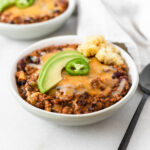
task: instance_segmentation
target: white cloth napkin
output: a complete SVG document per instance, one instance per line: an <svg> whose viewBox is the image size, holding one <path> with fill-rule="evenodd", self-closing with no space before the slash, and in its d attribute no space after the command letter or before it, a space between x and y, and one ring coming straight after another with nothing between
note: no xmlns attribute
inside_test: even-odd
<svg viewBox="0 0 150 150"><path fill-rule="evenodd" d="M113 0L113 3L112 0L102 0L103 3L109 12L117 22L132 38L136 43L138 46L138 51L140 54L141 64L142 68L146 66L150 61L150 18L149 19L150 9L149 10L150 1L148 0Z"/></svg>
<svg viewBox="0 0 150 150"><path fill-rule="evenodd" d="M137 65L139 70L141 66L139 54L138 50L135 44L132 40L122 29L114 19L109 13L106 9L102 2L99 0L79 0L78 3L79 8L78 10L79 14L78 19L78 25L77 34L81 36L85 36L96 35L103 35L105 36L107 40L114 42L120 43L124 43L128 50L128 51L133 58Z"/></svg>
<svg viewBox="0 0 150 150"><path fill-rule="evenodd" d="M125 26L129 28L126 30L130 31L129 26L125 21L127 21L127 18L130 19L131 23L133 23L139 31L141 31L150 41L150 17L149 19L150 9L149 10L150 1L148 0L121 0L121 2L120 4L120 0L113 0L113 2L112 4L112 0L102 0L104 4L110 8L110 9L114 11L114 13L120 18L118 19L123 21L125 22L120 25ZM136 38L138 38L137 36ZM150 45L150 42L149 43Z"/></svg>
<svg viewBox="0 0 150 150"><path fill-rule="evenodd" d="M150 5L150 1L148 0L138 0L138 4L137 2L134 3L137 3L138 7L138 11L135 18L135 21L138 27L145 36L150 40L150 16L149 18L150 12L150 7L149 9Z"/></svg>

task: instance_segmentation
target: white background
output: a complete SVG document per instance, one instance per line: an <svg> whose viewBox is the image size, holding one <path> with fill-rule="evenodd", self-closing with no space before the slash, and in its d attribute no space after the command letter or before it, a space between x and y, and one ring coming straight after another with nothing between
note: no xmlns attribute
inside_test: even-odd
<svg viewBox="0 0 150 150"><path fill-rule="evenodd" d="M18 41L9 39L0 35L0 97L1 95L0 102L0 150L65 150L116 150L121 140L137 106L141 98L142 93L138 91L125 107L112 117L102 122L93 125L80 127L71 127L59 126L42 120L36 117L31 115L18 105L10 91L9 82L9 74L11 63L18 53L35 41ZM141 115L129 145L128 150L150 150L150 144L149 140L150 134L150 98L147 102ZM77 23L75 15L67 22L63 28L56 33L50 36L58 35L69 34L76 34L76 25ZM147 49L140 46L141 51L141 55Z"/></svg>

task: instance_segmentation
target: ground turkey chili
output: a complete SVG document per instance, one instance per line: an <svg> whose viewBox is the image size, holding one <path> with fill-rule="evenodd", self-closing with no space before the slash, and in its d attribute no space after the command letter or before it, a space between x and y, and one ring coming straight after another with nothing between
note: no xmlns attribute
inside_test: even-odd
<svg viewBox="0 0 150 150"><path fill-rule="evenodd" d="M107 65L98 61L97 57L89 57L90 61L89 65L90 69L89 74L84 76L72 76L67 74L65 70L62 71L62 80L54 87L44 94L40 92L37 84L37 80L40 72L41 66L53 55L58 52L62 51L73 50L77 50L78 46L77 44L65 44L67 45L52 46L37 50L33 52L26 56L18 62L17 67L16 77L16 81L18 88L19 93L22 98L30 104L41 109L52 112L68 114L82 114L89 113L104 109L116 103L122 99L126 95L130 88L131 84L128 74L128 69L126 63L119 65L113 64L115 65Z"/></svg>
<svg viewBox="0 0 150 150"><path fill-rule="evenodd" d="M65 12L68 7L68 0L36 0L32 5L26 8L19 8L15 6L12 6L8 8L1 12L0 13L0 22L2 22L12 24L29 24L41 22L49 20L58 16L63 13Z"/></svg>

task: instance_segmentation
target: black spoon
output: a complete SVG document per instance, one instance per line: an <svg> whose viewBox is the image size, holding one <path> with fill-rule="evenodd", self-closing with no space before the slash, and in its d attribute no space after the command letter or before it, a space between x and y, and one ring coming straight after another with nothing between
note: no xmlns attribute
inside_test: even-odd
<svg viewBox="0 0 150 150"><path fill-rule="evenodd" d="M130 123L122 140L118 149L119 150L126 150L131 137L133 133L135 127L137 123L138 119L140 115L144 105L147 99L147 98L150 94L150 64L148 64L144 69L140 75L140 82L139 84L141 89L144 93L143 97L142 97L141 101L138 106L136 111Z"/></svg>

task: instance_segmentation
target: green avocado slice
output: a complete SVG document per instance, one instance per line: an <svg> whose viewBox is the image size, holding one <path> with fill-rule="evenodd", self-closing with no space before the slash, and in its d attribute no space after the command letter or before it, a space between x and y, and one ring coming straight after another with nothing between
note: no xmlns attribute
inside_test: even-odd
<svg viewBox="0 0 150 150"><path fill-rule="evenodd" d="M65 66L67 62L75 58L81 58L88 62L89 62L89 59L85 57L78 52L76 54L76 51L67 51L63 52L60 52L51 57L44 65L41 70L40 75L38 79L38 86L40 90L40 92L44 93L48 91L49 89L53 87L60 81L61 81L62 78L61 73L62 70Z"/></svg>
<svg viewBox="0 0 150 150"><path fill-rule="evenodd" d="M57 59L61 57L69 56L74 55L81 55L85 58L86 58L86 61L89 62L89 59L85 57L79 52L74 50L70 51L65 51L59 52L54 55L49 59L48 59L44 65L43 64L42 71L40 72L44 72L42 73L40 73L38 80L41 81L43 80L40 78L44 77L44 73L45 71L46 73L46 69L49 65L51 63L57 58Z"/></svg>
<svg viewBox="0 0 150 150"><path fill-rule="evenodd" d="M9 7L15 4L15 0L0 0L0 12L1 12L8 7Z"/></svg>

